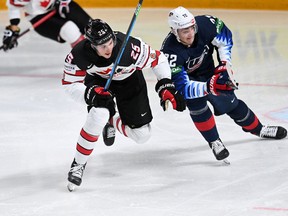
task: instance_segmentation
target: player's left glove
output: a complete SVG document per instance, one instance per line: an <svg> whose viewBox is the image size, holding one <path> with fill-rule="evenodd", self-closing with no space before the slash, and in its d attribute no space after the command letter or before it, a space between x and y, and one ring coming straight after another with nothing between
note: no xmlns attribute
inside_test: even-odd
<svg viewBox="0 0 288 216"><path fill-rule="evenodd" d="M158 94L160 98L160 104L165 112L167 108L167 102L170 101L174 109L178 111L184 111L186 108L186 104L185 100L182 95L178 92L176 90L174 85L170 79L165 78L158 81L155 87L155 89Z"/></svg>
<svg viewBox="0 0 288 216"><path fill-rule="evenodd" d="M230 82L229 76L226 70L225 72L220 72L214 75L209 79L208 79L206 83L207 85L207 92L217 96L222 93L231 93L234 89L231 87Z"/></svg>
<svg viewBox="0 0 288 216"><path fill-rule="evenodd" d="M215 68L214 73L214 74L218 74L223 72L227 72L227 73L229 77L229 82L226 83L229 85L230 85L230 87L234 89L238 89L238 87L239 83L235 80L233 75L234 73L227 62L225 61L221 61L217 67Z"/></svg>
<svg viewBox="0 0 288 216"><path fill-rule="evenodd" d="M70 11L69 5L71 1L72 0L56 0L56 7L60 16L63 18L66 18L66 16Z"/></svg>
<svg viewBox="0 0 288 216"><path fill-rule="evenodd" d="M7 25L4 31L3 42L3 50L6 51L15 47L17 47L18 44L17 39L19 37L20 29L18 26L14 25L9 25L8 27Z"/></svg>

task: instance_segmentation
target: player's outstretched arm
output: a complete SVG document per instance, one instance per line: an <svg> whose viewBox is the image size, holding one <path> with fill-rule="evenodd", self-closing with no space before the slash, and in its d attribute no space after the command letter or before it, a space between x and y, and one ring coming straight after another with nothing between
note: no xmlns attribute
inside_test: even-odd
<svg viewBox="0 0 288 216"><path fill-rule="evenodd" d="M4 31L3 40L3 50L6 51L7 51L13 48L18 46L17 38L19 37L20 29L17 25L7 25Z"/></svg>

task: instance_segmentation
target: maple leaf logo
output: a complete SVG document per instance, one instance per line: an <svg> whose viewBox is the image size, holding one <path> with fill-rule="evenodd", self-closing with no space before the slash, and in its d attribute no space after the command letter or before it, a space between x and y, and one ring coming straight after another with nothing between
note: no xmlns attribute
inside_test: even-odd
<svg viewBox="0 0 288 216"><path fill-rule="evenodd" d="M51 0L43 0L40 2L40 6L45 8L49 5L50 1Z"/></svg>
<svg viewBox="0 0 288 216"><path fill-rule="evenodd" d="M111 68L109 68L100 72L98 73L105 75L111 72Z"/></svg>

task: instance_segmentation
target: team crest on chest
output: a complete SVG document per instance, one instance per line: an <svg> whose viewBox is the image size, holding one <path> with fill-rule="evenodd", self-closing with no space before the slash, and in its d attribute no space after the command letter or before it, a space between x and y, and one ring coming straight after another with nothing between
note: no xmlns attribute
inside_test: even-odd
<svg viewBox="0 0 288 216"><path fill-rule="evenodd" d="M190 73L191 73L201 66L202 63L207 54L208 54L209 50L209 46L205 44L204 49L200 56L196 57L197 58L190 59L190 56L186 62L187 66L187 72Z"/></svg>

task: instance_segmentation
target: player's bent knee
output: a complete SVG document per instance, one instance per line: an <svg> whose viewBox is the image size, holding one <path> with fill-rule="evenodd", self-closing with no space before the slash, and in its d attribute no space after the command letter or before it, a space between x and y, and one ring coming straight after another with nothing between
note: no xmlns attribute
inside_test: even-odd
<svg viewBox="0 0 288 216"><path fill-rule="evenodd" d="M92 107L89 112L88 116L92 116L90 117L95 121L99 122L103 122L103 124L106 124L109 118L109 110L106 108L102 108L96 107L98 108Z"/></svg>
<svg viewBox="0 0 288 216"><path fill-rule="evenodd" d="M105 108L98 108L92 107L89 112L87 118L84 128L86 131L87 132L91 134L98 135L102 132L102 130L106 124L109 118L109 110Z"/></svg>
<svg viewBox="0 0 288 216"><path fill-rule="evenodd" d="M141 144L146 142L150 139L151 135L151 128L150 124L147 124L139 128L131 129L130 138L134 140L136 143Z"/></svg>
<svg viewBox="0 0 288 216"><path fill-rule="evenodd" d="M61 38L67 42L71 44L78 40L81 35L82 35L79 29L75 23L71 21L67 21L61 28L59 33Z"/></svg>

